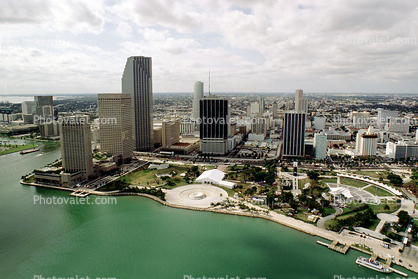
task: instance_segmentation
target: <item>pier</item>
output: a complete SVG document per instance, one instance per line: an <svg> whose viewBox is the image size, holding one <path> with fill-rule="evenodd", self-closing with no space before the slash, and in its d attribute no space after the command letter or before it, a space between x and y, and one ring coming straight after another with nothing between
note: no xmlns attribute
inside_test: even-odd
<svg viewBox="0 0 418 279"><path fill-rule="evenodd" d="M322 245L328 247L328 249L330 249L334 251L336 251L342 254L346 254L350 247L349 245L344 244L340 243L336 240L335 240L330 244L319 241L317 241L317 243ZM341 244L342 246L338 245Z"/></svg>
<svg viewBox="0 0 418 279"><path fill-rule="evenodd" d="M78 190L73 192L69 195L71 196L80 197L78 198L83 198L91 194L90 193L89 191L88 191Z"/></svg>

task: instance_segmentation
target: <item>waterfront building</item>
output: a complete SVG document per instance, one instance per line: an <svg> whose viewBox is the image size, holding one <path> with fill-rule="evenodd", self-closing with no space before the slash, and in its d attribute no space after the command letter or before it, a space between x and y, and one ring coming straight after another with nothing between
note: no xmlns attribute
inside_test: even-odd
<svg viewBox="0 0 418 279"><path fill-rule="evenodd" d="M71 173L81 172L85 178L92 176L93 172L91 137L90 125L88 116L73 116L69 117L65 117L65 119L61 119L59 127L60 133L61 154L62 158L62 167L66 172Z"/></svg>
<svg viewBox="0 0 418 279"><path fill-rule="evenodd" d="M305 130L306 114L297 112L286 112L284 115L283 141L283 156L290 157L301 157L305 156Z"/></svg>
<svg viewBox="0 0 418 279"><path fill-rule="evenodd" d="M228 100L225 98L219 98L213 95L210 95L200 100L200 111L201 125L200 123L201 153L206 154L223 155L228 153L228 138L230 134L230 114L228 106Z"/></svg>
<svg viewBox="0 0 418 279"><path fill-rule="evenodd" d="M133 153L133 148L132 121L131 98L130 94L98 94L98 110L100 122L100 150L114 156L115 160L121 162L129 160Z"/></svg>
<svg viewBox="0 0 418 279"><path fill-rule="evenodd" d="M126 63L121 82L122 84L122 93L131 95L132 127L134 142L134 150L147 152L153 149L153 122L152 118L153 104L152 81L152 61L151 57L135 56L128 58Z"/></svg>

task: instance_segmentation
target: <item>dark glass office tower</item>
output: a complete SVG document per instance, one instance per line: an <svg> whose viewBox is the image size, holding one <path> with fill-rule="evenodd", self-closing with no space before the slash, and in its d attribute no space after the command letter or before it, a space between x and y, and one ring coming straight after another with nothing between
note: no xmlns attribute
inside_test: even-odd
<svg viewBox="0 0 418 279"><path fill-rule="evenodd" d="M304 113L290 112L286 112L284 116L283 141L283 156L292 157L301 157L305 156L305 126L306 114Z"/></svg>
<svg viewBox="0 0 418 279"><path fill-rule="evenodd" d="M200 125L201 150L203 154L210 154L223 155L228 152L228 148L227 144L230 133L229 122L230 116L228 106L228 100L223 98L218 98L214 96L209 96L200 100L200 120Z"/></svg>

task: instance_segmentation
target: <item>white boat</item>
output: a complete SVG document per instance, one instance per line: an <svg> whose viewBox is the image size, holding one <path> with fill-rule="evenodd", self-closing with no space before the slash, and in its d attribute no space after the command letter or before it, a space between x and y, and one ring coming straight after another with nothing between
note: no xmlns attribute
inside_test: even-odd
<svg viewBox="0 0 418 279"><path fill-rule="evenodd" d="M381 263L376 260L371 260L373 259L369 258L362 257L361 256L357 258L356 263L362 266L366 267L370 269L384 273L389 273L393 271L390 268L384 267L383 266Z"/></svg>

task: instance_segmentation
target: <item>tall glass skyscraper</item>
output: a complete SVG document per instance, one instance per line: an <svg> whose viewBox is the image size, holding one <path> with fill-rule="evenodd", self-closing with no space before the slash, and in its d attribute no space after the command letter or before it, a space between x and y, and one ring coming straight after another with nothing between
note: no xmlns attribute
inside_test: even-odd
<svg viewBox="0 0 418 279"><path fill-rule="evenodd" d="M122 78L122 93L130 94L131 98L132 120L134 143L134 150L139 151L151 151L153 148L153 121L152 117L153 105L152 80L152 61L151 57L135 56L127 58L127 60Z"/></svg>
<svg viewBox="0 0 418 279"><path fill-rule="evenodd" d="M201 149L202 153L205 154L223 155L228 153L228 138L230 134L230 115L228 105L228 100L224 98L218 98L213 95L202 98L200 101L200 127Z"/></svg>
<svg viewBox="0 0 418 279"><path fill-rule="evenodd" d="M284 116L283 141L283 156L294 157L301 157L305 156L305 142L304 144L305 136L305 125L306 115L305 113L291 112L286 112Z"/></svg>

